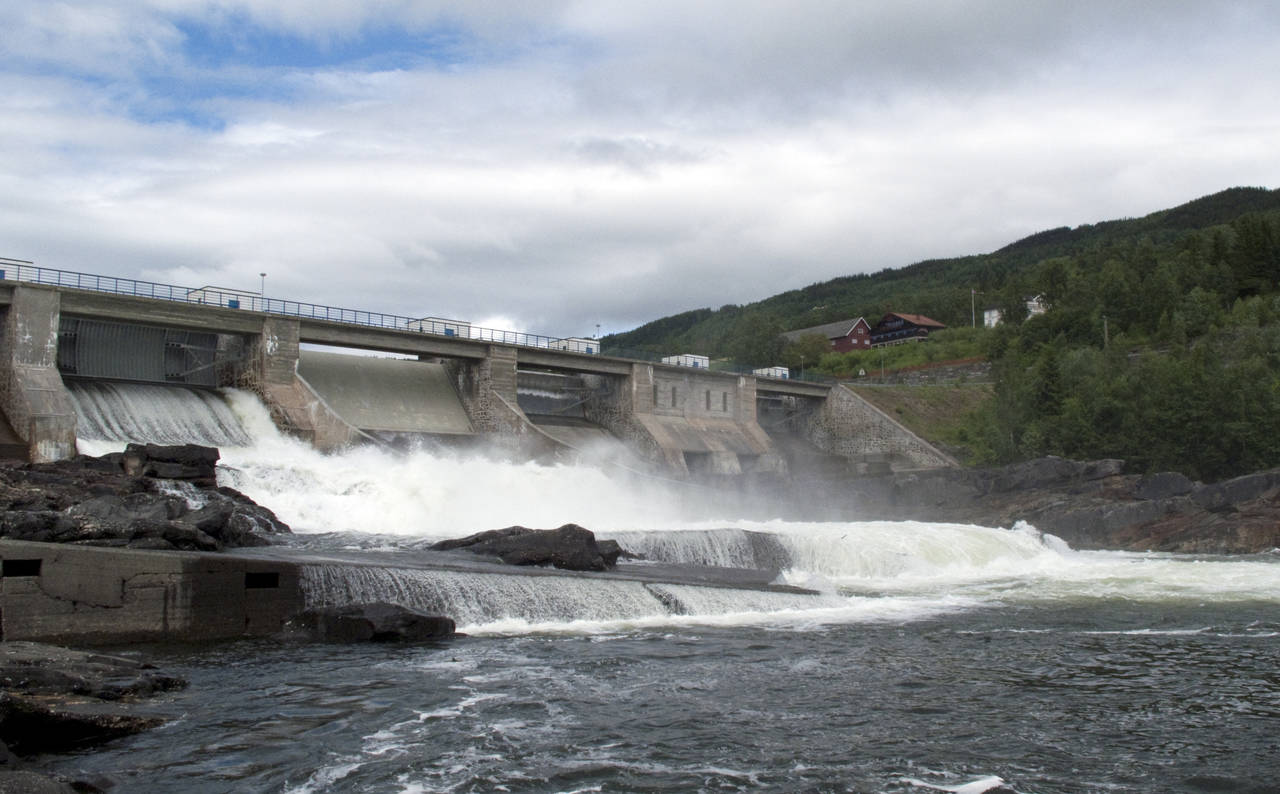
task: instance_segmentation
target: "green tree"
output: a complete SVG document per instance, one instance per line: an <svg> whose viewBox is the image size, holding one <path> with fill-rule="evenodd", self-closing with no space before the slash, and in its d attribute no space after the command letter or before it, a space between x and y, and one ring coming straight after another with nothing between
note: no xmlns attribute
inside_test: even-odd
<svg viewBox="0 0 1280 794"><path fill-rule="evenodd" d="M781 354L783 365L799 373L802 370L816 368L825 354L831 352L831 345L828 339L818 333L808 333L801 336L785 345Z"/></svg>

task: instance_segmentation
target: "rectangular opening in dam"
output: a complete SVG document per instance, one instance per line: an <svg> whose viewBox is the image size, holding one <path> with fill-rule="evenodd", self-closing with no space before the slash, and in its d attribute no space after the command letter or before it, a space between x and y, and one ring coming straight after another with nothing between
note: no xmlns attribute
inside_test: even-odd
<svg viewBox="0 0 1280 794"><path fill-rule="evenodd" d="M36 577L40 576L42 563L42 559L4 559L0 567L0 576L8 578L27 577Z"/></svg>
<svg viewBox="0 0 1280 794"><path fill-rule="evenodd" d="M279 572L245 572L245 589L279 589Z"/></svg>

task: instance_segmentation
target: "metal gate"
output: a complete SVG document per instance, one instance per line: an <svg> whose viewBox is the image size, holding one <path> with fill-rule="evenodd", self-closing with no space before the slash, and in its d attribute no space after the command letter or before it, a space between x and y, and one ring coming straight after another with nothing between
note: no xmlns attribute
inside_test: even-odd
<svg viewBox="0 0 1280 794"><path fill-rule="evenodd" d="M214 387L218 385L217 365L221 364L217 334L69 317L62 317L59 324L57 362L59 371L65 376Z"/></svg>

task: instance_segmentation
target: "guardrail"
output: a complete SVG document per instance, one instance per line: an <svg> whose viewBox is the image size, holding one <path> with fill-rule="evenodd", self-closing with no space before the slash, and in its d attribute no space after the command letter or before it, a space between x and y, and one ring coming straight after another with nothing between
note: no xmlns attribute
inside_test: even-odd
<svg viewBox="0 0 1280 794"><path fill-rule="evenodd" d="M256 292L209 286L195 288L43 267L29 261L0 257L0 279L193 304L218 306L303 319L321 320L370 327L409 331L518 346L607 356L660 363L663 355L655 352L614 347L601 348L597 340L582 338L566 338L473 326L468 322L435 317L419 318L266 297ZM710 370L752 375L750 366L715 361ZM793 375L791 379L820 383L835 383L834 378L804 373L803 378Z"/></svg>

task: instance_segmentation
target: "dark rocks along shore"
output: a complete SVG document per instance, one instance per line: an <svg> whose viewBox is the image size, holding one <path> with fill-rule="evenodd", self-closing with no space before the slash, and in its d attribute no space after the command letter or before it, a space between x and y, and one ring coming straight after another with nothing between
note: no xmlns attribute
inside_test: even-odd
<svg viewBox="0 0 1280 794"><path fill-rule="evenodd" d="M955 522L1008 527L1021 520L1064 540L1075 549L1106 549L1213 554L1267 553L1280 547L1280 469L1264 471L1212 484L1197 483L1176 472L1145 475L1124 474L1121 460L1105 460L1084 462L1048 457L996 469L978 470L937 470L906 473L851 482L855 501L884 518Z"/></svg>
<svg viewBox="0 0 1280 794"><path fill-rule="evenodd" d="M272 534L287 533L291 530L270 511L234 489L217 486L215 466L220 454L216 448L193 445L166 446L130 444L124 452L97 457L80 456L56 463L0 465L0 536L17 540L73 543L141 549L216 551L224 548L268 545Z"/></svg>

